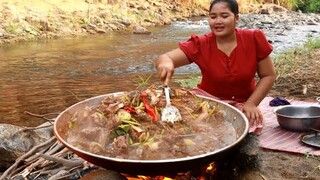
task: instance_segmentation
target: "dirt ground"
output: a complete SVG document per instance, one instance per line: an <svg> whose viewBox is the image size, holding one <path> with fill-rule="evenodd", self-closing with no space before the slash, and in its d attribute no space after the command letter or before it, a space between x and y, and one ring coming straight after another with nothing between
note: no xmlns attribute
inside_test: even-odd
<svg viewBox="0 0 320 180"><path fill-rule="evenodd" d="M270 180L297 180L306 179L310 180L320 179L320 157L308 157L305 155L296 154L266 150L259 148L255 148L254 144L258 144L255 141L255 137L248 137L248 141L252 141L245 144L245 148L251 148L253 156L243 157L247 160L240 159L239 162L244 163L234 167L240 168L244 168L239 179ZM304 65L301 64L295 71L283 78L279 78L269 95L273 97L280 96L290 99L315 102L316 97L320 97L319 91L320 83L320 77L319 73L320 65L320 49L316 49L309 58L311 61ZM257 150L259 152L253 152Z"/></svg>
<svg viewBox="0 0 320 180"><path fill-rule="evenodd" d="M231 175L233 179L262 180L281 180L320 179L320 158L316 157L307 157L304 155L300 155L273 151L260 149L257 145L257 139L253 136L248 136L245 142L246 144L244 147L251 153L241 156L233 157L232 163L226 166L227 171L223 179L227 179ZM315 101L315 98L319 96L320 78L319 72L320 66L320 48L314 52L310 58L310 62L302 66L295 71L284 77L280 77L269 95L272 96L281 96L290 99L297 99L302 100ZM44 1L38 0L37 2L23 0L25 1L19 1L20 5L19 7L24 6L28 6L31 2L35 5L34 9L40 9L36 12L48 13L47 7L58 6L62 1ZM75 8L74 2L70 0L65 2L70 2L69 6L60 6L61 9L72 10L71 8ZM77 5L84 10L88 9L88 4L82 1ZM17 0L3 1L4 2L8 2L17 3ZM11 10L15 9L10 5ZM59 4L53 4L53 2L57 2ZM36 16L40 18L40 14ZM18 7L16 9L18 12Z"/></svg>

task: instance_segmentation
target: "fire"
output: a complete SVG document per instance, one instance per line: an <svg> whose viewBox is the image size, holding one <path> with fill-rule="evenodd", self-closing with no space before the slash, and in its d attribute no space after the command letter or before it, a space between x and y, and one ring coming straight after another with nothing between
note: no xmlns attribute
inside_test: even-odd
<svg viewBox="0 0 320 180"><path fill-rule="evenodd" d="M214 162L210 164L205 168L204 168L198 177L195 178L198 180L205 180L209 178L206 178L206 177L214 175L217 171L217 164ZM164 176L152 176L154 177L148 176L138 175L134 177L133 176L125 175L128 180L173 180L177 178L172 178ZM183 179L183 177L189 177L189 178L186 179L190 179L190 171L186 173L179 173L178 172L177 177L180 177L176 179Z"/></svg>
<svg viewBox="0 0 320 180"><path fill-rule="evenodd" d="M206 172L212 174L210 173L216 172L217 168L215 163L211 163L211 165L210 163L206 169Z"/></svg>
<svg viewBox="0 0 320 180"><path fill-rule="evenodd" d="M168 177L162 176L151 177L147 176L138 175L137 177L127 177L128 180L173 180L173 179Z"/></svg>

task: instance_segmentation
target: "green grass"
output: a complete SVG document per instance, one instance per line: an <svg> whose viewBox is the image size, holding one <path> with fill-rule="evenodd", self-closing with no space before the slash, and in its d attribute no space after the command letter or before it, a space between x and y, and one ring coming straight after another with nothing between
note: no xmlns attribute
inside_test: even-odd
<svg viewBox="0 0 320 180"><path fill-rule="evenodd" d="M312 60L311 59L311 52L315 49L316 49L320 48L320 38L318 39L308 39L305 45L296 47L288 50L286 52L279 54L274 58L274 62L276 70L278 77L282 77L287 75L296 70L301 66L306 65L308 65L308 61Z"/></svg>
<svg viewBox="0 0 320 180"><path fill-rule="evenodd" d="M200 82L201 78L201 74L199 73L193 73L195 74L190 74L188 78L182 79L175 79L174 81L178 83L181 87L186 88L192 88L196 87L199 82Z"/></svg>
<svg viewBox="0 0 320 180"><path fill-rule="evenodd" d="M315 40L309 39L308 40L306 44L307 48L312 49L316 49L320 48L320 38Z"/></svg>

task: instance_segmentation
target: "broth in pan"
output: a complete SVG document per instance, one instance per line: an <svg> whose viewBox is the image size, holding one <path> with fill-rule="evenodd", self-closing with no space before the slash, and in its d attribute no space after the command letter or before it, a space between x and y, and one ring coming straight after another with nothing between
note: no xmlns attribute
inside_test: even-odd
<svg viewBox="0 0 320 180"><path fill-rule="evenodd" d="M151 87L123 93L124 94L107 96L96 106L87 106L84 111L74 113L68 124L67 142L75 147L85 151L100 155L122 159L143 160L155 160L180 158L194 156L208 153L232 144L238 138L234 128L229 121L225 120L226 112L216 109L216 102L198 97L186 89L174 89L171 93L171 98L172 104L178 108L183 119L174 123L161 121L161 112L166 103L163 93L158 91L156 87Z"/></svg>

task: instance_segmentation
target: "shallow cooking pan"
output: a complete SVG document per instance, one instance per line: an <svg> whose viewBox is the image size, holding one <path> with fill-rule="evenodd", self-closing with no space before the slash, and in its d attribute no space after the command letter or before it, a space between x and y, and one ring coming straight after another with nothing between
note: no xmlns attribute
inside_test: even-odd
<svg viewBox="0 0 320 180"><path fill-rule="evenodd" d="M83 111L85 107L98 105L107 95L120 95L124 92L118 92L109 94L97 96L77 103L63 111L57 118L54 124L54 133L57 139L69 149L85 160L91 163L104 168L122 173L141 175L160 175L184 172L205 166L212 162L222 158L232 150L236 149L240 142L245 138L248 133L249 128L249 124L248 120L243 113L234 107L221 101L216 100L200 96L198 97L217 102L217 108L226 112L225 120L230 122L235 130L237 135L236 141L224 147L211 152L194 156L174 159L154 160L135 160L114 158L91 153L75 147L68 143L66 140L68 136L68 123L76 112ZM211 131L207 133L210 135Z"/></svg>

